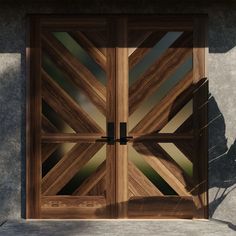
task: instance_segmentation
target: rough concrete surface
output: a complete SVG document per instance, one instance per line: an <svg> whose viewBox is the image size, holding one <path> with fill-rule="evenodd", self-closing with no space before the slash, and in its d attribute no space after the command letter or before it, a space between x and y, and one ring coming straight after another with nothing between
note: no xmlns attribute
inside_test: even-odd
<svg viewBox="0 0 236 236"><path fill-rule="evenodd" d="M21 236L35 235L46 236L50 236L54 235L61 236L72 236L81 235L85 236L89 235L118 236L133 236L137 235L164 236L213 236L235 236L236 232L229 225L216 222L208 221L99 221L101 222L95 221L58 221L24 222L12 221L10 222L6 222L0 229L0 236L10 236L14 235Z"/></svg>
<svg viewBox="0 0 236 236"><path fill-rule="evenodd" d="M33 3L17 4L6 4L0 3L0 105L0 220L4 221L6 219L19 220L24 216L25 202L25 89L26 85L25 66L25 51L26 15L32 13L72 13L77 14L96 13L100 14L107 13L188 13L207 13L209 17L209 52L208 61L209 83L209 200L210 218L221 220L222 224L211 221L202 223L196 222L151 222L150 234L156 230L164 233L166 229L172 235L214 235L216 229L227 230L225 235L236 235L230 228L229 223L234 228L236 224L236 147L235 139L236 135L236 50L236 5L223 1L218 4L211 3L207 4L200 1L195 5L192 0L189 4L183 1L175 1L171 4L154 1L134 1L117 1L120 3L97 1L93 4L89 4L88 1L72 1L52 3L52 1L44 3L37 1ZM13 232L17 230L35 235L34 230L38 229L42 235L48 235L47 227L60 235L64 235L60 231L61 224L71 231L71 235L78 235L77 230L82 228L84 232L89 233L92 228L99 233L104 228L104 232L113 226L114 232L118 234L119 230L128 227L124 235L136 227L141 234L149 229L149 223L133 222L86 222L65 222L61 223L55 222L33 222L29 223L13 221L8 221L0 227L0 235L12 235L6 231ZM203 233L192 229L200 227ZM183 232L185 227L188 233Z"/></svg>

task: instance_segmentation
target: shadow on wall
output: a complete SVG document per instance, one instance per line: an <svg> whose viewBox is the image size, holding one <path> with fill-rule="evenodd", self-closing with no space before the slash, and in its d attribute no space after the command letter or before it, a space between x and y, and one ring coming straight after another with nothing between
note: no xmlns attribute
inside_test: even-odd
<svg viewBox="0 0 236 236"><path fill-rule="evenodd" d="M227 140L225 135L225 131L226 127L223 115L220 111L216 101L214 97L210 95L208 104L209 110L209 167L209 192L213 187L214 189L213 199L209 203L209 215L213 220L216 211L224 201L229 194L236 188L236 141L229 147L227 147ZM227 223L230 228L236 230L236 226L229 222L221 220L217 220L223 223ZM227 213L230 210L235 211L233 204L231 208L227 209Z"/></svg>

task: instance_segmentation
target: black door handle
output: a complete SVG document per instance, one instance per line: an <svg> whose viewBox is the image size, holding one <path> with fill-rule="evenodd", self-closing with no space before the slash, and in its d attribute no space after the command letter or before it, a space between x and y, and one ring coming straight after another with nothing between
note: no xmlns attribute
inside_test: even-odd
<svg viewBox="0 0 236 236"><path fill-rule="evenodd" d="M128 141L128 139L132 139L134 137L130 136L127 136L127 123L125 122L120 122L120 137L119 142L120 140L120 145L126 145Z"/></svg>
<svg viewBox="0 0 236 236"><path fill-rule="evenodd" d="M114 123L112 122L108 122L107 125L107 136L103 136L100 138L105 139L106 139L107 144L112 145L115 143L114 127Z"/></svg>

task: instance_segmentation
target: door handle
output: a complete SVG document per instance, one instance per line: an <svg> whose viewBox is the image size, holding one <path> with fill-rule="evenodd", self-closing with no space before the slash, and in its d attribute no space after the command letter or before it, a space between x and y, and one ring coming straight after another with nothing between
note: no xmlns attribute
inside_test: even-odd
<svg viewBox="0 0 236 236"><path fill-rule="evenodd" d="M120 122L120 137L119 142L120 140L120 145L126 145L128 141L128 140L134 138L131 136L127 136L127 123L125 122Z"/></svg>
<svg viewBox="0 0 236 236"><path fill-rule="evenodd" d="M107 125L107 136L103 136L100 138L105 139L106 139L107 144L112 145L115 143L115 139L114 128L114 123L112 122L108 122Z"/></svg>

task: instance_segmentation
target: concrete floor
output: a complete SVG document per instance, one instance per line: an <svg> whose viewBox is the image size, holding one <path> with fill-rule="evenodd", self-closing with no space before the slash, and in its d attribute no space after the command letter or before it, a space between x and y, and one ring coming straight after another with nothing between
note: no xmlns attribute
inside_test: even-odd
<svg viewBox="0 0 236 236"><path fill-rule="evenodd" d="M194 221L182 220L173 220L165 221L167 220L151 221L121 221L117 220L111 221L23 221L7 221L2 221L0 224L0 236L24 236L31 235L35 236L38 235L47 236L51 235L60 236L93 235L101 235L105 236L112 235L122 236L127 235L131 236L134 235L144 235L150 236L154 235L167 236L186 236L184 235L193 236L236 236L236 225L229 223L215 220L205 221L198 220Z"/></svg>

